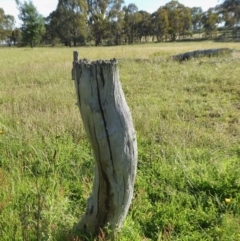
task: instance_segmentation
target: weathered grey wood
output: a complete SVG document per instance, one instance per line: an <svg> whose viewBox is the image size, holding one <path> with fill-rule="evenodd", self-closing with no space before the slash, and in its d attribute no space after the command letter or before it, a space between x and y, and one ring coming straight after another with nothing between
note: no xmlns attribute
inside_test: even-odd
<svg viewBox="0 0 240 241"><path fill-rule="evenodd" d="M79 52L75 51L73 53L73 61L72 76L72 80L75 80L76 71L75 68L75 64L77 64L78 60L78 53Z"/></svg>
<svg viewBox="0 0 240 241"><path fill-rule="evenodd" d="M73 78L75 81L76 92L78 101L77 101L85 129L90 141L93 150L95 161L95 172L92 192L88 200L86 212L77 226L77 230L97 234L102 230L107 227L114 231L119 231L122 226L129 209L133 197L134 179L135 181L137 162L137 143L131 115L124 96L119 79L119 73L116 59L105 61L100 60L92 62L85 60L76 60L77 53L74 53L73 70Z"/></svg>
<svg viewBox="0 0 240 241"><path fill-rule="evenodd" d="M231 53L232 50L228 48L216 48L218 49L214 49L198 50L190 52L185 52L187 53L179 54L171 57L175 60L180 61L188 60L193 58L206 57L218 56L219 55L227 54Z"/></svg>

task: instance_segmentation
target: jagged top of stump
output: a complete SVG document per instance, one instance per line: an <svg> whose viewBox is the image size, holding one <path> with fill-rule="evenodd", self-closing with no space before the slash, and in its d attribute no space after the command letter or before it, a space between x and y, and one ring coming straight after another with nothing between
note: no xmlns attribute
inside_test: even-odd
<svg viewBox="0 0 240 241"><path fill-rule="evenodd" d="M75 51L73 53L73 60L75 64L77 64L89 67L89 66L98 65L102 66L111 65L117 65L118 63L117 59L114 58L109 60L104 60L100 59L95 61L91 61L87 59L78 59L78 53L79 52Z"/></svg>
<svg viewBox="0 0 240 241"><path fill-rule="evenodd" d="M114 58L109 60L104 60L100 59L95 61L91 61L87 59L82 59L78 60L78 62L77 63L81 65L88 66L86 67L96 65L104 66L109 65L117 65L118 61Z"/></svg>

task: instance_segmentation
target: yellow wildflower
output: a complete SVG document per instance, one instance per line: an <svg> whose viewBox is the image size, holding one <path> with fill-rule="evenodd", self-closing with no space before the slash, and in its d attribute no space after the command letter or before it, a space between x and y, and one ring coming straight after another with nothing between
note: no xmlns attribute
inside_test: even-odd
<svg viewBox="0 0 240 241"><path fill-rule="evenodd" d="M228 203L232 202L231 201L231 199L229 198L225 198L225 202Z"/></svg>

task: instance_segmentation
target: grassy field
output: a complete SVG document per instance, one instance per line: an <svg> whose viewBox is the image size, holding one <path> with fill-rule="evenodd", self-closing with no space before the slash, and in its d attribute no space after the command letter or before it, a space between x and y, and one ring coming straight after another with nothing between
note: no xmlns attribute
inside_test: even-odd
<svg viewBox="0 0 240 241"><path fill-rule="evenodd" d="M77 240L71 237L72 228L84 212L87 199L91 190L94 164L91 148L86 137L77 106L74 85L71 79L72 52L77 49L80 58L87 58L92 60L115 58L119 59L120 78L127 101L131 111L137 133L139 157L134 199L124 226L117 240L126 241L130 240L139 241L147 240L162 241L215 241L219 240L228 241L240 240L240 78L240 52L234 52L230 55L211 58L203 58L181 63L172 61L169 56L193 50L223 47L238 49L240 43L224 43L203 42L199 43L178 43L150 44L130 46L87 48L4 48L0 49L0 241L45 241Z"/></svg>

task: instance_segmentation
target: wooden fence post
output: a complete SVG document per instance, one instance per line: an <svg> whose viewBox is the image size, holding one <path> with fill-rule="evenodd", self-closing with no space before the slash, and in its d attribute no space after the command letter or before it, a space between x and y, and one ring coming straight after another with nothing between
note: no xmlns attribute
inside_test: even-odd
<svg viewBox="0 0 240 241"><path fill-rule="evenodd" d="M78 53L74 51L72 77L75 82L77 101L85 129L93 149L95 161L95 169L92 193L88 199L86 212L80 221L77 226L77 231L89 233L96 235L108 227L112 232L120 231L127 214L133 198L133 192L137 163L137 142L130 111L127 105L119 79L119 74L117 60L113 59L109 61L98 60L90 63L87 59L78 60Z"/></svg>

